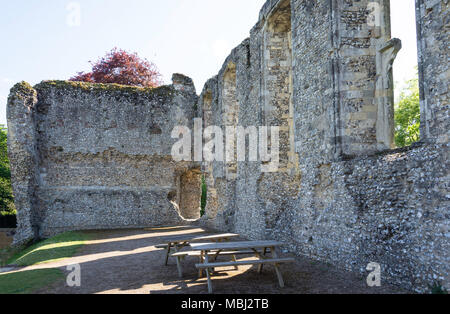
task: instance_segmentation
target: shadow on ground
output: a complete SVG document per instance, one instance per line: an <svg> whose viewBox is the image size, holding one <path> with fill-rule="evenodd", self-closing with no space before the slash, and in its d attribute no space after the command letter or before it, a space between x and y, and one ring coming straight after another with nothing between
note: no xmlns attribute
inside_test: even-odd
<svg viewBox="0 0 450 314"><path fill-rule="evenodd" d="M47 264L28 267L21 271L27 271L45 268L58 268L68 274L67 265L77 264L81 265L81 287L68 287L65 282L59 281L44 289L40 289L37 293L84 294L100 293L207 294L206 278L198 278L198 272L194 265L199 261L196 257L188 258L183 262L184 279L179 279L175 259L170 259L168 267L164 265L165 255L165 250L154 247L162 242L163 237L190 233L209 232L195 227L181 227L179 228L154 228L139 230L94 231L89 232L91 238L75 257ZM263 273L259 274L256 267L243 266L237 271L229 269L220 269L213 277L214 292L220 294L271 294L352 293L406 293L400 289L389 285L373 288L367 287L366 280L357 274L340 270L331 266L304 258L296 257L296 263L281 266L282 273L286 284L285 288L280 288L273 266L265 266Z"/></svg>

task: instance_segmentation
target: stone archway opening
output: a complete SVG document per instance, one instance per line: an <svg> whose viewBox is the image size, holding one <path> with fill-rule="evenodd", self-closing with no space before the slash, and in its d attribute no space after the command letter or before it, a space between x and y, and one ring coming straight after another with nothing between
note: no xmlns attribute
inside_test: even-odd
<svg viewBox="0 0 450 314"><path fill-rule="evenodd" d="M230 62L228 65L223 77L223 91L222 95L223 103L223 110L224 114L223 123L225 127L237 127L239 120L239 104L237 94L237 80L236 65L234 62ZM226 173L227 180L235 180L237 176L237 172L236 151L229 153L227 151L226 162L227 160L225 169ZM233 138L236 136L235 132Z"/></svg>
<svg viewBox="0 0 450 314"><path fill-rule="evenodd" d="M400 39L402 44L402 48L399 52L393 64L393 80L394 102L394 137L395 147L402 147L411 145L415 142L419 141L421 136L420 131L421 123L420 100L419 59L418 61L418 34L416 28L417 24L416 9L416 0L405 0L400 4L396 1L390 0L390 7L388 9L390 17L390 25L391 37Z"/></svg>
<svg viewBox="0 0 450 314"><path fill-rule="evenodd" d="M179 198L178 202L180 215L187 220L197 220L201 218L201 210L202 188L202 175L200 169L190 169L182 174L179 178Z"/></svg>

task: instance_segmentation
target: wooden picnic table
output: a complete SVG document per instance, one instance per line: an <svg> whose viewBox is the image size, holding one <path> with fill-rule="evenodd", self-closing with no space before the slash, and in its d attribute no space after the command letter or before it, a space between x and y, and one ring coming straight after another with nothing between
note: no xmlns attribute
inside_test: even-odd
<svg viewBox="0 0 450 314"><path fill-rule="evenodd" d="M167 265L169 256L172 248L174 248L177 253L181 249L189 245L193 242L204 241L218 242L227 241L233 238L239 237L239 234L231 233L225 233L221 234L214 234L210 235L200 234L190 234L168 237L162 238L165 243L164 246L166 246L167 253L166 254L165 265ZM180 268L179 264L177 258L177 264Z"/></svg>
<svg viewBox="0 0 450 314"><path fill-rule="evenodd" d="M280 287L284 287L284 281L278 265L282 263L292 262L296 261L292 258L279 258L275 248L282 246L283 243L275 241L242 241L240 242L205 243L191 243L190 246L193 251L200 251L200 263L195 266L201 270L204 269L206 271L209 293L212 293L212 286L210 270L212 270L216 267L247 265L259 265L259 272L261 273L264 264L273 264L277 275ZM231 250L242 251L253 251L257 260L238 261L234 259L232 262L216 262L216 257L223 251L233 251ZM265 257L269 249L272 256L269 258ZM209 259L212 253L214 256L212 263Z"/></svg>

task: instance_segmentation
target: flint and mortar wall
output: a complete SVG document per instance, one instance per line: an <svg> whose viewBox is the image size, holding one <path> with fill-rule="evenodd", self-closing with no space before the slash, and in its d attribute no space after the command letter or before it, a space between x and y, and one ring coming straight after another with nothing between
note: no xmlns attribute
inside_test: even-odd
<svg viewBox="0 0 450 314"><path fill-rule="evenodd" d="M19 85L12 90L8 107L9 147L14 189L19 216L19 224L15 242L19 243L34 237L47 237L63 231L76 230L137 227L183 223L176 200L181 198L180 178L195 165L188 163L175 163L170 154L175 140L171 138L171 130L178 125L191 127L197 98L192 80L180 75L175 75L173 85L150 90L129 87L54 81L44 82L33 88L24 84ZM189 206L189 199L183 199L185 205Z"/></svg>
<svg viewBox="0 0 450 314"><path fill-rule="evenodd" d="M264 5L257 23L246 40L231 52L220 72L206 84L200 99L200 113L206 125L224 126L223 119L228 101L223 95L231 90L227 73L230 63L236 68L235 96L239 111L236 126L261 126L280 125L280 154L282 167L275 173L263 173L261 162L238 162L236 176L227 176L225 163L215 162L202 164L209 190L206 214L201 223L223 230L239 232L253 239L275 238L286 243L287 250L367 274L366 267L371 261L381 264L383 279L417 291L425 291L430 283L440 281L449 288L450 247L448 133L448 63L447 34L449 10L447 1L419 1L419 45L423 46L421 58L423 70L421 86L430 88L422 96L423 123L430 131L422 131L422 141L407 149L393 150L393 90L392 65L402 42L391 38L389 1L305 0L270 0ZM380 16L371 16L376 8L380 9Z"/></svg>
<svg viewBox="0 0 450 314"><path fill-rule="evenodd" d="M188 185L199 183L196 163L173 163L170 153L174 140L169 137L175 124L192 127L194 116L203 117L204 128L218 125L224 132L226 127L280 126L280 166L277 172L263 172L268 164L259 162L203 162L202 167L208 186L208 201L206 214L198 223L226 231L235 231L253 239L277 239L286 243L287 250L364 273L370 261L381 264L383 279L417 291L426 291L429 285L437 281L450 288L450 247L448 125L449 2L444 0L417 0L417 13L422 124L421 142L405 149L393 150L393 91L392 66L402 42L390 37L389 0L267 0L249 37L232 51L218 74L207 82L199 99L196 113L197 96L191 80L183 76L174 76L174 85L149 92L132 88L108 88L102 85L47 82L32 88L26 84L18 84L12 90L8 104L9 148L19 226L15 241L19 243L36 236L44 236L65 230L99 228L118 228L183 223L179 213L195 218L199 198Z"/></svg>
<svg viewBox="0 0 450 314"><path fill-rule="evenodd" d="M421 134L424 140L433 141L440 143L448 143L450 135L449 102L449 84L450 72L449 65L450 51L449 47L450 37L450 14L449 12L450 2L441 0L416 0L416 13L419 61L420 90L421 96Z"/></svg>
<svg viewBox="0 0 450 314"><path fill-rule="evenodd" d="M35 126L35 119L33 111L37 102L37 93L29 84L22 82L14 86L11 91L8 101L7 113L8 125L8 152L11 168L12 187L14 195L14 200L17 211L17 232L15 238L16 243L23 243L35 237L32 218L33 214L35 190L38 183L38 159Z"/></svg>

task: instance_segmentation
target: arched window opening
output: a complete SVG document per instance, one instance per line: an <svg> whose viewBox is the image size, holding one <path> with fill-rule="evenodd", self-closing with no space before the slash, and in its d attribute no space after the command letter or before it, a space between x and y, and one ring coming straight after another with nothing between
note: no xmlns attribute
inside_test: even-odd
<svg viewBox="0 0 450 314"><path fill-rule="evenodd" d="M294 134L293 109L292 95L293 91L292 72L292 55L291 6L289 0L284 0L279 3L267 20L265 28L264 47L264 80L263 93L265 101L264 104L264 123L268 126L276 126L280 127L280 166L278 170L281 172L290 172L294 166L295 147Z"/></svg>
<svg viewBox="0 0 450 314"><path fill-rule="evenodd" d="M237 127L239 120L239 105L237 97L236 65L232 62L230 62L224 74L223 81L223 92L222 96L223 104L223 123L225 127ZM234 150L234 157L231 153L227 152L226 173L227 179L232 180L236 179L237 173L237 161L236 150ZM229 135L229 137L227 133L227 140L235 140L229 147L234 147L236 140L236 136Z"/></svg>
<svg viewBox="0 0 450 314"><path fill-rule="evenodd" d="M398 54L393 67L395 104L394 109L395 147L401 147L408 146L420 140L420 124L421 120L419 86L417 48L416 14L415 0L394 1L390 0L391 29L392 37L399 38L402 42L402 49Z"/></svg>

